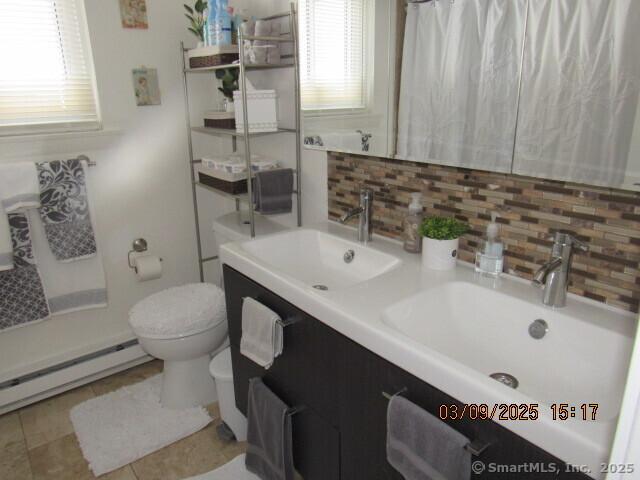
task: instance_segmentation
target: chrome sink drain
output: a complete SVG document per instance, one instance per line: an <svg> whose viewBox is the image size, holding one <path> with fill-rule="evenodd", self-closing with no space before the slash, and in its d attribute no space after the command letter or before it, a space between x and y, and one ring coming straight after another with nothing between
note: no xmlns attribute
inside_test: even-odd
<svg viewBox="0 0 640 480"><path fill-rule="evenodd" d="M519 385L519 381L513 376L507 373L498 372L490 375L490 377L494 379L511 388L516 389Z"/></svg>
<svg viewBox="0 0 640 480"><path fill-rule="evenodd" d="M312 286L314 287L312 288L323 291L327 291L330 289L325 285L321 284L317 284Z"/></svg>

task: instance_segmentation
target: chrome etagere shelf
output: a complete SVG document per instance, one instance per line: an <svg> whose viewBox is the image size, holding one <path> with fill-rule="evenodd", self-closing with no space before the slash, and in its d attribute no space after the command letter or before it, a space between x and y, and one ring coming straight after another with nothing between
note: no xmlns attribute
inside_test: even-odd
<svg viewBox="0 0 640 480"><path fill-rule="evenodd" d="M204 263L217 259L217 256L203 258L198 210L197 187L204 188L225 197L235 199L236 209L240 209L240 203L245 201L248 205L251 237L255 237L255 215L253 199L253 174L251 166L251 139L268 135L287 134L295 134L295 185L297 225L302 226L301 163L302 135L301 130L301 113L298 34L296 9L295 4L291 2L289 12L278 14L263 18L263 20L272 20L289 18L290 35L278 37L246 36L238 28L239 62L211 67L188 68L186 57L187 50L182 42L180 47L183 61L183 79L185 102L186 123L188 138L189 163L196 228L198 261L201 281L204 281ZM243 112L243 132L229 129L192 126L188 76L194 74L214 73L218 70L239 68L240 89ZM273 132L249 133L249 126L246 80L248 71L263 71L275 69L292 69L294 79L295 127L289 128L284 126ZM192 133L227 137L231 138L233 151L237 151L237 139L244 141L244 152L247 174L247 193L236 195L227 193L199 182L196 176L194 166L202 161L194 158ZM293 49L293 63L273 65L247 63L242 46L245 40L257 40L292 43Z"/></svg>

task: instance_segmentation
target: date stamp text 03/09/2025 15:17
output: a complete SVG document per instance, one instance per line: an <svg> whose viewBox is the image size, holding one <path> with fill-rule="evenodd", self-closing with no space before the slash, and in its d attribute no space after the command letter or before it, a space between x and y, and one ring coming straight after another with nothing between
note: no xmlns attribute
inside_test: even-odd
<svg viewBox="0 0 640 480"><path fill-rule="evenodd" d="M525 403L521 404L495 404L491 407L487 404L442 404L439 409L439 417L444 420L460 420L464 419L479 420L514 421L520 420L527 421L534 421L539 419L541 408L548 408L552 419L558 421L566 421L572 419L587 421L596 421L599 404L595 403L585 403L574 405L566 403L554 403L543 407L535 403Z"/></svg>

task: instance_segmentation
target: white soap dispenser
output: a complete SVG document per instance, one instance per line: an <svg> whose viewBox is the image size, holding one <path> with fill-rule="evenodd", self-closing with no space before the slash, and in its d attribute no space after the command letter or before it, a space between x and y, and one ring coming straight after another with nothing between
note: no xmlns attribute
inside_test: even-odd
<svg viewBox="0 0 640 480"><path fill-rule="evenodd" d="M504 246L499 237L500 231L500 227L496 220L498 216L497 212L492 212L491 217L492 220L487 227L486 234L483 244L476 254L475 271L484 274L494 276L499 276L503 270L503 262Z"/></svg>
<svg viewBox="0 0 640 480"><path fill-rule="evenodd" d="M405 250L411 253L420 253L422 246L422 239L419 233L419 228L424 218L423 214L422 195L419 191L411 194L412 200L409 206L409 212L403 221L403 235L404 239L403 246Z"/></svg>

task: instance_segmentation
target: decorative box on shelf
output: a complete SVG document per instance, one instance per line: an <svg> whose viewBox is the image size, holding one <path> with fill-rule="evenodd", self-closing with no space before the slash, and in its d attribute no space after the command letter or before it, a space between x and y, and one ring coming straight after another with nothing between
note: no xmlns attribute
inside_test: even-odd
<svg viewBox="0 0 640 480"><path fill-rule="evenodd" d="M237 45L219 45L215 46L207 46L199 48L195 48L188 51L189 66L193 69L200 68L213 67L221 65L227 65L239 60L239 51Z"/></svg>
<svg viewBox="0 0 640 480"><path fill-rule="evenodd" d="M249 133L259 133L274 132L278 130L277 111L277 96L275 90L248 90L247 95L248 113ZM241 92L235 90L234 95L236 130L240 133L244 133L243 106Z"/></svg>
<svg viewBox="0 0 640 480"><path fill-rule="evenodd" d="M204 127L218 128L235 129L236 127L235 112L218 111L214 111L210 110L205 112L204 117Z"/></svg>
<svg viewBox="0 0 640 480"><path fill-rule="evenodd" d="M203 184L221 191L234 195L247 193L247 172L232 173L217 169L209 168L200 165L197 169L199 182Z"/></svg>

